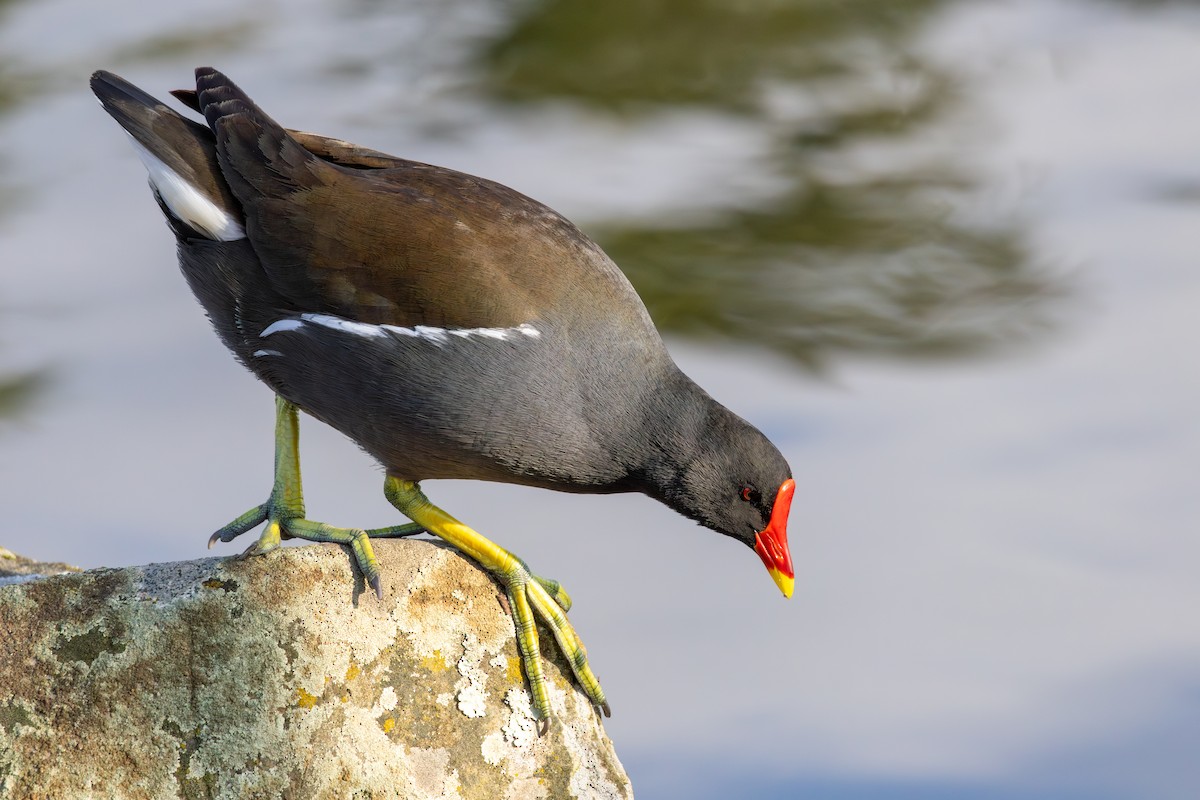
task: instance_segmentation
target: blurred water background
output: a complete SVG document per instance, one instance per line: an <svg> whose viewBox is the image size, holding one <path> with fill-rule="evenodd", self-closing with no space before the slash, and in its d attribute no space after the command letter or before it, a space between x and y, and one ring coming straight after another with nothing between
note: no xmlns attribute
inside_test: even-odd
<svg viewBox="0 0 1200 800"><path fill-rule="evenodd" d="M159 96L190 83L192 67L211 63L226 71L282 123L500 180L555 207L595 236L632 278L686 372L773 438L791 461L799 486L789 529L798 577L794 600L782 601L753 554L641 497L578 497L498 485L432 482L425 489L439 503L571 588L574 618L614 707L607 728L641 798L1194 798L1200 795L1200 369L1194 348L1200 341L1200 10L1191 2L875 0L607 0L210 1L169 3L0 0L0 544L25 555L93 567L203 557L206 535L270 490L272 398L222 350L176 270L172 243L131 148L86 89L91 70L110 68ZM377 468L336 433L306 421L301 448L311 515L338 525L394 523Z"/></svg>

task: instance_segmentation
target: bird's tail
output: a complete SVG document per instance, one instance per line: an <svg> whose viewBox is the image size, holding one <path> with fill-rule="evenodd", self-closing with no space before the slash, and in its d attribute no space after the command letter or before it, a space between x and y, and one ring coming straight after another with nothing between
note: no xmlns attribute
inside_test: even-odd
<svg viewBox="0 0 1200 800"><path fill-rule="evenodd" d="M90 86L103 107L131 137L139 156L147 168L151 185L161 205L180 236L189 232L211 239L227 241L243 238L245 234L241 208L231 192L218 162L214 134L206 127L187 119L126 80L106 71L98 71L91 76Z"/></svg>
<svg viewBox="0 0 1200 800"><path fill-rule="evenodd" d="M194 98L185 91L175 95L202 113L216 137L217 156L234 195L247 205L260 197L277 197L293 191L309 188L322 182L323 170L327 165L298 143L294 137L253 102L247 94L223 73L211 67L196 68L196 92Z"/></svg>

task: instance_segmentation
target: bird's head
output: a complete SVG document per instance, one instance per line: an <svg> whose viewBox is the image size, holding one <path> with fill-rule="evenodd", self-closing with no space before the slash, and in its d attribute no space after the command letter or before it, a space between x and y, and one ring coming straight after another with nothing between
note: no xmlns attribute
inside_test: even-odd
<svg viewBox="0 0 1200 800"><path fill-rule="evenodd" d="M795 486L789 466L780 452L759 430L732 414L711 421L697 456L684 465L668 504L707 527L743 542L759 555L772 578L786 598L793 594L794 574L787 537L787 522Z"/></svg>

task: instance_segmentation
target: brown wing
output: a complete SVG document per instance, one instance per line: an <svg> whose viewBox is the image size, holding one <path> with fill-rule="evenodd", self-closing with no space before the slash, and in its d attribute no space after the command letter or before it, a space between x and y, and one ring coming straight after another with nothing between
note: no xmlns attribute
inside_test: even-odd
<svg viewBox="0 0 1200 800"><path fill-rule="evenodd" d="M327 312L366 322L457 327L510 327L541 317L545 310L597 296L634 295L623 276L590 240L554 211L505 186L451 170L399 159L337 140L286 131L267 116L226 77L214 71L198 71L196 101L216 135L220 167L246 214L247 232L273 287L302 310Z"/></svg>
<svg viewBox="0 0 1200 800"><path fill-rule="evenodd" d="M343 166L366 169L389 168L414 163L388 154L349 142L289 128L285 128L286 133L296 140L302 147L322 159ZM203 114L196 90L181 89L171 90L171 94L192 110Z"/></svg>

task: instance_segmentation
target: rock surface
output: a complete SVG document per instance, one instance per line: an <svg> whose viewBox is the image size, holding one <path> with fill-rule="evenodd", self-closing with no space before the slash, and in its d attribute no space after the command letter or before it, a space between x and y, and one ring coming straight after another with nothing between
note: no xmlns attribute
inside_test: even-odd
<svg viewBox="0 0 1200 800"><path fill-rule="evenodd" d="M388 589L381 604L352 571L348 554L332 546L287 547L250 560L212 559L58 575L0 586L0 798L46 798L357 798L631 798L629 783L594 710L573 684L558 653L543 650L555 719L548 736L538 738L509 619L499 603L496 584L471 562L432 542L397 540L375 544Z"/></svg>
<svg viewBox="0 0 1200 800"><path fill-rule="evenodd" d="M0 584L22 582L32 576L46 576L71 572L81 572L80 568L60 562L38 562L18 555L0 545Z"/></svg>

